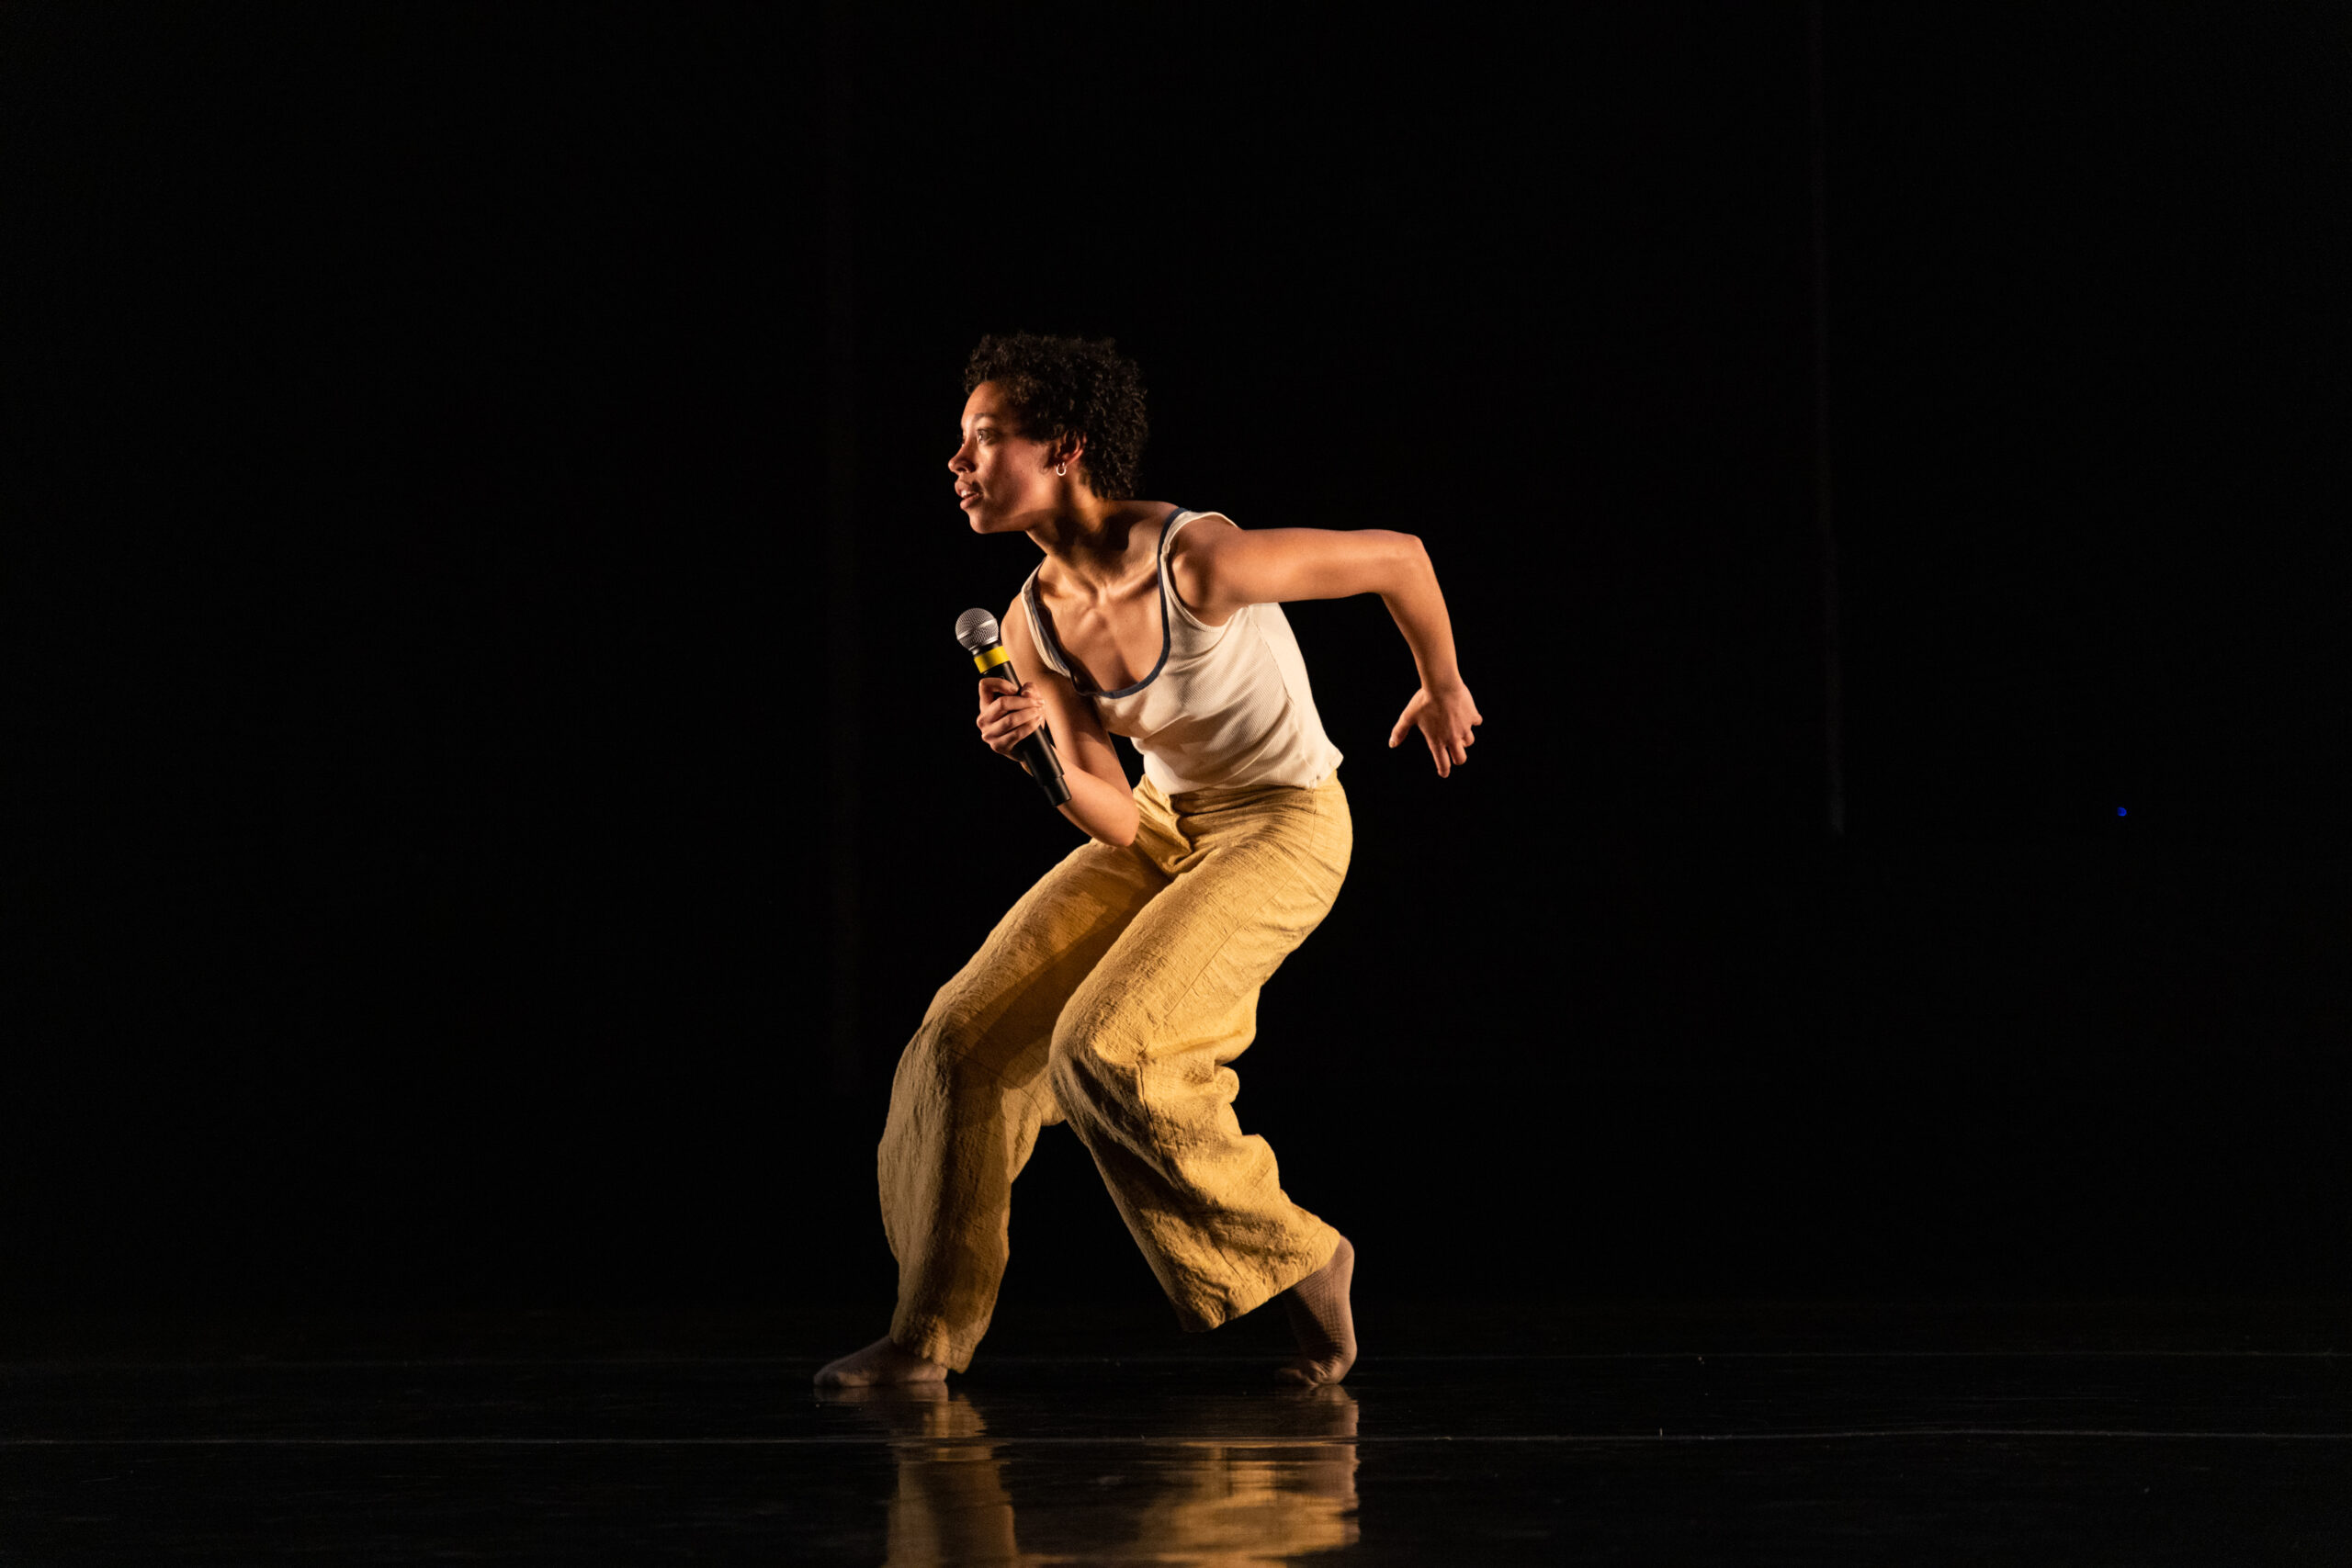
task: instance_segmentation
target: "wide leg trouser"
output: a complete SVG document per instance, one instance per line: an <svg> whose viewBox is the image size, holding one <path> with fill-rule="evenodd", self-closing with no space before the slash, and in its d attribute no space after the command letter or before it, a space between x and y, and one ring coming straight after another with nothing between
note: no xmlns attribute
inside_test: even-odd
<svg viewBox="0 0 2352 1568"><path fill-rule="evenodd" d="M883 1216L900 1279L890 1337L901 1348L961 1371L987 1330L1009 1254L1010 1190L1042 1126L1066 1119L1091 1156L1129 1229L1188 1331L1213 1328L1279 1294L1330 1260L1339 1233L1284 1196L1267 1142L1241 1132L1232 1104L1239 1085L1229 1064L1252 1042L1261 986L1328 912L1343 879L1353 842L1347 802L1335 773L1318 786L1163 792L1148 778L1135 788L1140 831L1126 849L1088 841L1046 874L1002 918L970 961L937 992L899 1064L878 1161Z"/></svg>

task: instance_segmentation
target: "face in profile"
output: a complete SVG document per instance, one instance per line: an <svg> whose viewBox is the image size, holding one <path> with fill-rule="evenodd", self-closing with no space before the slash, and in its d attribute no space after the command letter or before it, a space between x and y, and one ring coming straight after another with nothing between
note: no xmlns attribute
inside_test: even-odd
<svg viewBox="0 0 2352 1568"><path fill-rule="evenodd" d="M960 443L949 462L958 502L978 534L1027 528L1026 518L1052 510L1072 478L1056 477L1049 444L1024 435L1013 409L995 383L984 380L969 394L962 415Z"/></svg>

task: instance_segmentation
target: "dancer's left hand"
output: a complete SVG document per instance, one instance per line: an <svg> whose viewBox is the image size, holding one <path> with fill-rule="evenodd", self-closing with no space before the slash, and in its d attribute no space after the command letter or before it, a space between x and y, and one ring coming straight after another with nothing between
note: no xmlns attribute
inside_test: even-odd
<svg viewBox="0 0 2352 1568"><path fill-rule="evenodd" d="M1467 687L1457 682L1435 687L1424 684L1408 702L1389 738L1388 746L1396 749L1407 734L1418 728L1427 744L1440 777L1448 777L1453 767L1466 761L1467 750L1476 740L1471 729L1484 721Z"/></svg>

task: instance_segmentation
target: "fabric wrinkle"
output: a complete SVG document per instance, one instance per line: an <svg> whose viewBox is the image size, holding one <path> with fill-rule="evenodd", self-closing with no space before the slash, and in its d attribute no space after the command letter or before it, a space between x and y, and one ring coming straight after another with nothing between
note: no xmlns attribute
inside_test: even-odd
<svg viewBox="0 0 2352 1568"><path fill-rule="evenodd" d="M1344 877L1348 830L1344 795L1334 773L1313 787L1254 786L1170 795L1148 777L1133 787L1140 819L1136 843L1124 851L1091 842L1072 852L1027 891L936 997L901 1060L892 1114L878 1152L887 1231L900 1264L900 1300L891 1336L903 1348L961 1371L986 1330L1009 1255L1010 1191L1055 1112L1089 1151L1127 1227L1187 1330L1209 1329L1272 1298L1329 1260L1339 1233L1284 1194L1271 1145L1242 1129L1233 1106L1240 1082L1230 1064L1254 1043L1259 991L1329 908Z"/></svg>

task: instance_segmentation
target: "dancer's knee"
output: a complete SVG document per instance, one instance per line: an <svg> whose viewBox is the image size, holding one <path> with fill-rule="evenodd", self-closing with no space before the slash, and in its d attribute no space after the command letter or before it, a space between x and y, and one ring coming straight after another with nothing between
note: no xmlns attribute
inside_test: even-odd
<svg viewBox="0 0 2352 1568"><path fill-rule="evenodd" d="M927 1020L906 1046L897 1070L895 1090L956 1099L973 1093L1001 1089L1004 1065L995 1062L989 1032L972 1021L950 1016Z"/></svg>
<svg viewBox="0 0 2352 1568"><path fill-rule="evenodd" d="M1097 1105L1115 1092L1114 1086L1132 1075L1133 1065L1140 1059L1145 1043L1136 1021L1110 1002L1080 996L1064 1010L1051 1038L1049 1055L1050 1081L1063 1107Z"/></svg>

